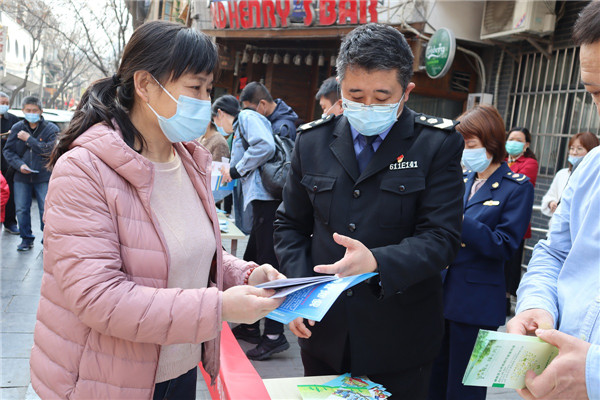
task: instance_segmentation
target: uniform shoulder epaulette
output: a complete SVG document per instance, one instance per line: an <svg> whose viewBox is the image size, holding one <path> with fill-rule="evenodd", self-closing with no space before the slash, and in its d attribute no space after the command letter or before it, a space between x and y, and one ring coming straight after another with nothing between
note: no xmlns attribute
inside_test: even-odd
<svg viewBox="0 0 600 400"><path fill-rule="evenodd" d="M446 131L452 131L453 129L459 122L450 119L434 117L421 114L418 114L415 118L415 123L439 129Z"/></svg>
<svg viewBox="0 0 600 400"><path fill-rule="evenodd" d="M330 114L325 117L317 120L306 123L298 127L297 132L297 133L301 133L314 128L328 123L334 120L335 119L335 115L334 114Z"/></svg>
<svg viewBox="0 0 600 400"><path fill-rule="evenodd" d="M529 181L529 179L526 175L518 173L510 172L508 172L506 176L507 178L520 184L522 184Z"/></svg>

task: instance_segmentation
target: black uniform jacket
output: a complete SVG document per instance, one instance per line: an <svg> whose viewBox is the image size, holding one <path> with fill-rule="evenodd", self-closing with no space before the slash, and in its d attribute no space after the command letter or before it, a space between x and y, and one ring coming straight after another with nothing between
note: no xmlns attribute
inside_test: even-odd
<svg viewBox="0 0 600 400"><path fill-rule="evenodd" d="M300 128L292 159L291 168L283 193L283 202L277 212L275 224L275 249L282 271L289 277L312 276L314 265L334 263L344 256L345 249L334 242L332 236L334 232L359 240L371 250L378 263L379 279L357 285L341 295L322 321L311 327L312 335L308 340L300 339L300 347L337 370L341 368L347 341L350 350L352 373L359 375L400 371L430 362L439 352L443 331L441 271L452 262L460 245L464 185L460 160L464 144L461 136L455 131L453 121L420 115L405 107L403 111L363 172L359 174L349 123L344 115L312 123Z"/></svg>

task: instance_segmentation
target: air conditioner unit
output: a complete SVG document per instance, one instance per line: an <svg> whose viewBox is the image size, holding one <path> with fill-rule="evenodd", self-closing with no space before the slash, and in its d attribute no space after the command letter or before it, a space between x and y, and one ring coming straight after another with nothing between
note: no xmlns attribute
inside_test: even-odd
<svg viewBox="0 0 600 400"><path fill-rule="evenodd" d="M554 31L556 19L555 11L555 1L545 1L517 0L515 1L486 1L485 4L480 37L482 39L518 40L519 38L512 35L521 34L532 34L540 36L546 35Z"/></svg>

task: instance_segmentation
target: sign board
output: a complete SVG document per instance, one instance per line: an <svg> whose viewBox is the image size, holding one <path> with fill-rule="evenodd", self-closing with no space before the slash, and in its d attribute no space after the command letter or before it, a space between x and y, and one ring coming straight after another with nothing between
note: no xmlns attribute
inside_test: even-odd
<svg viewBox="0 0 600 400"><path fill-rule="evenodd" d="M316 1L280 0L242 0L216 1L212 0L211 4L213 27L217 29L239 29L276 28L285 28L292 25L308 27L313 26L350 25L363 24L370 22L378 22L378 0L320 0Z"/></svg>
<svg viewBox="0 0 600 400"><path fill-rule="evenodd" d="M443 77L449 70L454 59L456 48L456 41L453 32L446 28L441 28L435 32L435 33L430 39L425 52L425 69L428 76L433 79L437 79Z"/></svg>

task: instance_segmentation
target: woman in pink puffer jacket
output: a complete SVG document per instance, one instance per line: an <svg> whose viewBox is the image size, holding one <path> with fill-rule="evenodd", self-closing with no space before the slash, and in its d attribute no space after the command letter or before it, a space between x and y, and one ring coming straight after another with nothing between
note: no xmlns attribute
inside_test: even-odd
<svg viewBox="0 0 600 400"><path fill-rule="evenodd" d="M218 59L216 47L206 35L178 24L155 20L137 29L126 46L117 75L95 82L85 93L68 129L60 138L49 162L53 169L46 201L44 243L44 272L30 364L33 388L43 398L96 399L133 398L137 399L194 398L199 359L214 381L219 369L219 335L222 321L251 323L265 316L282 302L268 298L273 292L252 287L259 283L284 277L269 265L258 266L227 254L220 245L220 231L210 187L210 153L192 140L203 134L210 120L210 90Z"/></svg>

